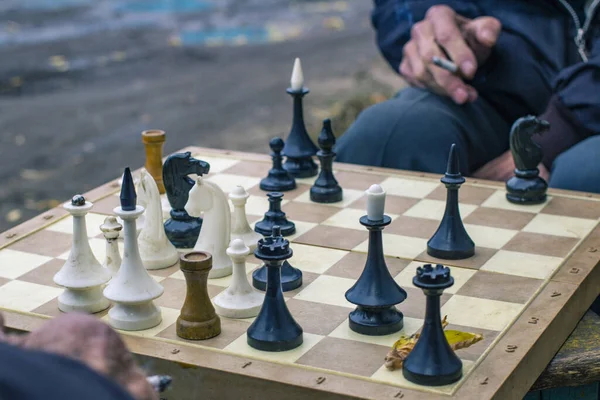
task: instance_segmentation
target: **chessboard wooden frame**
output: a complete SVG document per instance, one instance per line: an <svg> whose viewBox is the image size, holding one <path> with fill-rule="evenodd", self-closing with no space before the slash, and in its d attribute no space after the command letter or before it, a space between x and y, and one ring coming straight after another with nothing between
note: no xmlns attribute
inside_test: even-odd
<svg viewBox="0 0 600 400"><path fill-rule="evenodd" d="M283 385L291 398L298 398L293 394L310 393L312 398L325 397L319 395L335 395L327 398L436 399L452 398L461 399L515 399L523 397L572 331L598 294L600 286L600 224L596 226L542 288L525 307L514 323L472 370L452 395L438 394L407 389L307 366L291 366L234 355L219 349L181 346L177 341L163 338L146 338L124 334L123 337L131 351L136 354L178 364L187 368L195 368L220 377L221 382L235 387L237 381L242 385L233 390L241 394L250 389L247 382L254 382L261 392L267 384ZM61 206L47 211L1 234L0 250L68 215ZM48 318L35 314L0 308L5 318L6 328L27 332L37 328ZM180 151L253 161L270 162L270 158L266 155L193 147L188 147ZM440 178L436 175L336 163L336 169L341 171L434 178ZM120 187L115 180L85 193L86 198L94 203L117 192ZM600 199L600 195L550 189L548 193ZM502 183L468 179L471 185L497 189L503 187Z"/></svg>

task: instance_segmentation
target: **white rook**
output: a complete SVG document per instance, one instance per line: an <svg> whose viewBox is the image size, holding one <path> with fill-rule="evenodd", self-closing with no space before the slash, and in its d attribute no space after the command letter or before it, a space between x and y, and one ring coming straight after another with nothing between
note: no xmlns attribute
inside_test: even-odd
<svg viewBox="0 0 600 400"><path fill-rule="evenodd" d="M385 204L386 193L380 185L374 184L366 191L367 199L367 216L369 220L374 221L379 221L383 220Z"/></svg>

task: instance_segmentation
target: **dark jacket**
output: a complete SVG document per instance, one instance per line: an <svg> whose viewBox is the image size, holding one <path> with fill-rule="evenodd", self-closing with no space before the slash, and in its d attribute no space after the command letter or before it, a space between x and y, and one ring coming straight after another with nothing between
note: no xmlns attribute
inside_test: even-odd
<svg viewBox="0 0 600 400"><path fill-rule="evenodd" d="M482 65L471 83L485 99L491 103L510 124L518 118L528 114L541 115L553 125L549 133L538 140L544 148L545 154L544 164L549 167L557 155L583 139L600 132L600 31L599 22L600 6L596 7L584 36L587 61L583 59L575 39L578 33L576 19L564 4L557 0L482 0L478 1L392 0L375 0L375 8L372 14L372 23L377 32L377 41L382 53L394 70L398 71L402 56L402 47L410 38L411 25L424 18L426 11L435 4L446 4L465 17L493 16L502 22L502 31L490 58ZM583 9L584 0L571 0L567 2L575 11ZM583 28L585 16L579 13L579 27Z"/></svg>

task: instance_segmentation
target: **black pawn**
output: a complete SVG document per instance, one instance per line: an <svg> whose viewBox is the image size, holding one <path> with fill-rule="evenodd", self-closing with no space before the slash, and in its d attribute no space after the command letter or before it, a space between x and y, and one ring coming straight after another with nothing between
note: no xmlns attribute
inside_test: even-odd
<svg viewBox="0 0 600 400"><path fill-rule="evenodd" d="M283 292L294 290L302 285L302 271L297 268L291 266L288 261L284 261L281 271L281 283ZM267 269L266 265L264 265L254 271L252 275L252 282L254 287L259 290L265 291L267 286Z"/></svg>
<svg viewBox="0 0 600 400"><path fill-rule="evenodd" d="M263 219L255 224L255 231L265 236L270 235L274 226L279 226L283 236L288 236L295 233L295 224L292 222L287 220L286 215L281 209L281 202L283 197L283 193L277 192L267 193L269 204L269 210L264 215Z"/></svg>
<svg viewBox="0 0 600 400"><path fill-rule="evenodd" d="M137 202L137 196L131 172L129 167L126 167L124 171L122 182L120 197L120 202L121 208L125 211L132 211L136 210Z"/></svg>
<svg viewBox="0 0 600 400"><path fill-rule="evenodd" d="M381 221L371 221L366 215L360 218L360 223L369 230L369 242L367 260L363 272L355 284L345 294L346 299L351 303L357 305L356 309L349 314L349 328L358 333L372 336L387 335L401 330L403 326L403 314L396 309L395 305L404 301L407 296L406 292L394 281L385 262L383 249L382 234L383 228L391 223L391 218L385 214Z"/></svg>
<svg viewBox="0 0 600 400"><path fill-rule="evenodd" d="M274 192L280 192L292 190L296 188L296 183L294 178L284 169L282 164L283 158L281 154L282 150L284 147L284 143L282 139L278 137L271 139L269 145L272 151L271 155L272 157L272 168L269 172L267 177L263 178L260 183L260 189L265 191Z"/></svg>
<svg viewBox="0 0 600 400"><path fill-rule="evenodd" d="M164 224L165 232L167 237L174 246L178 248L193 248L196 242L200 232L202 224L202 219L198 217L193 217L189 215L185 209L189 196L189 192L196 182L187 176L193 174L201 176L209 172L210 166L207 162L192 158L190 152L174 154L168 157L163 166L163 179L168 200L171 206L170 217Z"/></svg>
<svg viewBox="0 0 600 400"><path fill-rule="evenodd" d="M512 126L510 134L510 146L515 165L515 176L511 177L506 183L507 194L506 195L508 201L519 204L539 204L545 202L548 185L544 179L539 176L539 171L538 166L543 158L542 148L532 140L532 136L545 133L551 127L547 121L539 119L533 116L527 116L517 120Z"/></svg>
<svg viewBox="0 0 600 400"><path fill-rule="evenodd" d="M318 139L320 150L317 154L320 161L321 169L320 173L314 184L310 190L310 199L315 202L322 203L333 203L341 201L343 197L342 189L339 185L333 174L333 161L336 155L332 150L336 140L331 127L331 120L326 118L323 122L323 127Z"/></svg>
<svg viewBox="0 0 600 400"><path fill-rule="evenodd" d="M259 240L257 248L254 253L257 258L263 260L267 269L267 284L264 301L259 313L247 332L247 344L258 350L274 352L290 350L300 346L303 342L303 330L294 319L286 305L281 286L281 270L282 262L290 258L293 253L289 246L289 241L283 238L279 226L274 226L270 237Z"/></svg>
<svg viewBox="0 0 600 400"><path fill-rule="evenodd" d="M459 162L455 144L452 144L449 155L447 170L444 177L441 178L441 182L445 184L447 191L446 207L443 218L437 230L427 244L427 253L431 256L438 258L452 260L469 258L474 255L475 247L463 224L459 210L458 191L461 185L465 182L465 178L459 173Z"/></svg>
<svg viewBox="0 0 600 400"><path fill-rule="evenodd" d="M287 93L291 95L293 99L293 120L291 130L285 143L283 155L287 157L283 167L293 176L297 178L305 178L314 176L318 173L318 168L312 157L317 153L317 148L307 133L303 117L303 97L310 92L307 88L303 87L297 91L288 87Z"/></svg>
<svg viewBox="0 0 600 400"><path fill-rule="evenodd" d="M426 310L423 328L415 346L403 363L403 374L406 379L417 384L429 386L438 386L450 384L460 379L462 375L462 363L450 347L444 333L441 319L440 302L440 297L444 290L454 284L454 280L450 275L450 269L439 264L434 268L429 264L417 268L417 273L413 280L413 284L423 290L426 296Z"/></svg>

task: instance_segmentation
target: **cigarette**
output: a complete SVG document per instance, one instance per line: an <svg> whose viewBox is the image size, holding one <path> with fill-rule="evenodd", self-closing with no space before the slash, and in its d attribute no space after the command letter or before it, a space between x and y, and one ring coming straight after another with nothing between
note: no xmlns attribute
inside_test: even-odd
<svg viewBox="0 0 600 400"><path fill-rule="evenodd" d="M454 74L458 73L458 68L456 64L449 60L445 59L436 56L432 56L432 63L437 66L446 70Z"/></svg>
<svg viewBox="0 0 600 400"><path fill-rule="evenodd" d="M172 377L165 375L156 375L147 377L148 382L153 388L157 393L162 393L168 388L172 381Z"/></svg>

